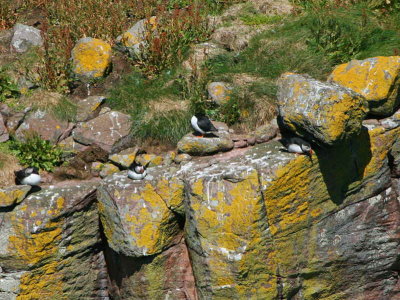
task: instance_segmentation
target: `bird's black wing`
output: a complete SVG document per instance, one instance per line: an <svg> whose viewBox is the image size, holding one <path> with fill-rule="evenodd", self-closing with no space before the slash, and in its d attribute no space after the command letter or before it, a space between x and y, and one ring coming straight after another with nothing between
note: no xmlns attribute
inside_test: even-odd
<svg viewBox="0 0 400 300"><path fill-rule="evenodd" d="M22 179L26 176L25 169L17 171L14 172L16 178L16 182L19 183L20 183Z"/></svg>
<svg viewBox="0 0 400 300"><path fill-rule="evenodd" d="M200 117L199 116L197 123L200 129L201 129L205 132L207 132L218 131L209 119L208 117L204 116Z"/></svg>

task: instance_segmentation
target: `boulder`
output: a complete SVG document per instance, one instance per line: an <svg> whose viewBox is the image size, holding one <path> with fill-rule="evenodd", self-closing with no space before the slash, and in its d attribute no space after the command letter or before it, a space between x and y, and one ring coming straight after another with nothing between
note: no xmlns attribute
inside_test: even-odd
<svg viewBox="0 0 400 300"><path fill-rule="evenodd" d="M278 101L279 119L287 129L298 135L320 144L331 145L337 144L359 134L362 126L362 122L368 111L367 103L364 97L348 88L343 87L335 83L327 82L321 82L310 77L302 75L290 73L286 73L279 79L278 86Z"/></svg>
<svg viewBox="0 0 400 300"><path fill-rule="evenodd" d="M109 152L114 152L115 148L125 141L130 132L132 122L129 116L120 112L114 111L104 113L95 118L86 122L79 123L72 133L74 140L84 145L97 144L105 150Z"/></svg>
<svg viewBox="0 0 400 300"><path fill-rule="evenodd" d="M4 123L4 120L2 115L0 112L0 143L3 142L7 141L9 138L8 130L7 129Z"/></svg>
<svg viewBox="0 0 400 300"><path fill-rule="evenodd" d="M15 133L16 138L19 140L25 140L25 135L29 132L33 132L38 134L42 139L52 141L50 142L57 143L61 136L65 134L65 132L71 129L67 121L59 120L55 117L52 113L41 110L37 110L30 113L26 116L22 124L18 128Z"/></svg>
<svg viewBox="0 0 400 300"><path fill-rule="evenodd" d="M128 148L116 154L110 155L109 160L113 163L122 168L126 169L132 164L136 157L137 156L138 148Z"/></svg>
<svg viewBox="0 0 400 300"><path fill-rule="evenodd" d="M138 155L137 160L139 162L143 165L147 165L148 167L152 167L162 165L164 162L164 158L161 156L153 154L140 154L142 155Z"/></svg>
<svg viewBox="0 0 400 300"><path fill-rule="evenodd" d="M351 62L339 65L335 68L329 78L332 81L349 88L364 96L368 102L371 115L382 117L389 116L399 107L400 101L399 87L400 85L400 56L394 56L390 57L376 57L363 60L352 60Z"/></svg>
<svg viewBox="0 0 400 300"><path fill-rule="evenodd" d="M18 185L20 186L15 186L7 187L3 189L0 189L0 208L8 207L17 204L21 203L25 198L27 194L31 189L31 186L25 185Z"/></svg>
<svg viewBox="0 0 400 300"><path fill-rule="evenodd" d="M100 112L101 106L104 102L106 98L103 96L91 96L87 98L82 100L77 103L77 112L76 121L80 122L84 122L94 118L98 116L99 112Z"/></svg>
<svg viewBox="0 0 400 300"><path fill-rule="evenodd" d="M72 69L75 74L87 78L99 78L105 75L110 66L111 62L111 56L112 52L110 44L104 41L97 39L87 37L79 40L75 46L72 50L71 54L72 60Z"/></svg>
<svg viewBox="0 0 400 300"><path fill-rule="evenodd" d="M153 16L148 19L144 19L140 20L123 34L117 37L116 41L124 51L128 52L132 57L136 58L141 55L143 51L146 46L146 34L155 34L157 27L157 19Z"/></svg>
<svg viewBox="0 0 400 300"><path fill-rule="evenodd" d="M230 150L234 148L234 143L227 132L218 132L216 137L205 137L201 138L190 133L186 135L178 142L177 147L179 152L185 153L191 155L207 155Z"/></svg>
<svg viewBox="0 0 400 300"><path fill-rule="evenodd" d="M41 31L35 27L29 26L22 24L17 23L13 28L14 32L11 42L11 46L15 51L20 53L25 52L32 46L40 46L43 44L43 40L41 36Z"/></svg>
<svg viewBox="0 0 400 300"><path fill-rule="evenodd" d="M256 129L254 133L255 138L257 143L264 143L269 141L276 137L279 131L278 124L274 121L273 121L269 123L261 126Z"/></svg>
<svg viewBox="0 0 400 300"><path fill-rule="evenodd" d="M176 156L174 160L175 163L179 164L185 162L189 161L193 158L188 154L184 153L183 153L176 155Z"/></svg>
<svg viewBox="0 0 400 300"><path fill-rule="evenodd" d="M219 105L222 105L228 102L231 98L232 91L232 87L228 84L224 82L210 82L207 87L209 98L210 99L214 102Z"/></svg>
<svg viewBox="0 0 400 300"><path fill-rule="evenodd" d="M99 207L102 224L109 245L115 251L131 257L138 257L157 254L174 244L180 230L178 222L172 209L181 209L184 201L183 182L164 169L156 168L147 169L148 175L142 180L132 180L127 177L127 172L116 173L104 179L104 183L99 190Z"/></svg>

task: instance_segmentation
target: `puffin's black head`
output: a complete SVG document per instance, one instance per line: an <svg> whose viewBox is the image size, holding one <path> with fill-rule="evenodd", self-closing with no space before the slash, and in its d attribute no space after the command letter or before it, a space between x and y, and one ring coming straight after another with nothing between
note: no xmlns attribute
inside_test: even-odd
<svg viewBox="0 0 400 300"><path fill-rule="evenodd" d="M207 116L203 113L197 113L196 112L195 117L199 119L200 118L206 117Z"/></svg>
<svg viewBox="0 0 400 300"><path fill-rule="evenodd" d="M307 142L303 140L302 141L302 142L300 146L304 153L310 157L312 160L312 156L313 152L310 144Z"/></svg>
<svg viewBox="0 0 400 300"><path fill-rule="evenodd" d="M145 170L145 166L144 166L138 162L134 161L129 167L130 170L133 171L138 174L143 174Z"/></svg>
<svg viewBox="0 0 400 300"><path fill-rule="evenodd" d="M39 174L39 172L38 168L34 167L27 167L25 170L25 172L27 176L33 174Z"/></svg>

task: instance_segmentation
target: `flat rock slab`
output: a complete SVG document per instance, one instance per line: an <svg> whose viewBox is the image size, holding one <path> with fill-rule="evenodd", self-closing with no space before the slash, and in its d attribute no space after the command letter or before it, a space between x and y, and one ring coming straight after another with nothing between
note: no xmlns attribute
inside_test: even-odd
<svg viewBox="0 0 400 300"><path fill-rule="evenodd" d="M234 148L234 143L230 137L226 132L217 132L218 137L205 137L201 138L196 136L191 133L186 135L179 141L177 145L179 152L185 153L191 155L207 155L219 152L228 151Z"/></svg>
<svg viewBox="0 0 400 300"><path fill-rule="evenodd" d="M368 111L368 105L364 97L348 88L346 88L334 83L327 83L316 80L310 77L291 73L285 73L279 80L278 102L279 116L284 126L294 133L321 144L330 145L337 144L354 136L359 134L362 126L362 122Z"/></svg>
<svg viewBox="0 0 400 300"><path fill-rule="evenodd" d="M116 144L121 140L129 135L131 127L131 121L130 116L116 111L112 111L101 115L87 122L81 123L78 124L76 129L72 133L74 140L82 144L87 145L95 143L105 150L111 152Z"/></svg>
<svg viewBox="0 0 400 300"><path fill-rule="evenodd" d="M333 81L343 86L347 87L364 96L369 103L370 114L382 117L386 117L392 114L398 107L400 103L399 87L400 83L400 56L393 56L391 57L376 57L363 60L352 60L351 62L339 65L335 68L329 78L329 80Z"/></svg>
<svg viewBox="0 0 400 300"><path fill-rule="evenodd" d="M5 189L0 189L0 207L6 207L11 206L15 204L21 203L25 198L27 194L31 189L31 186L27 185L20 185L18 186L14 186L3 188Z"/></svg>
<svg viewBox="0 0 400 300"><path fill-rule="evenodd" d="M26 132L34 132L38 134L42 139L50 141L54 143L58 142L59 138L70 128L68 122L56 119L51 113L40 110L36 111L28 114L28 115L23 122L16 131L16 137L20 140L24 140Z"/></svg>
<svg viewBox="0 0 400 300"><path fill-rule="evenodd" d="M180 230L178 221L172 209L182 207L184 199L184 184L171 173L165 172L165 168L153 168L148 170L148 175L142 180L132 180L127 177L127 172L117 173L104 179L104 183L99 190L99 207L100 215L105 234L111 248L115 251L131 257L137 257L157 254L173 244Z"/></svg>

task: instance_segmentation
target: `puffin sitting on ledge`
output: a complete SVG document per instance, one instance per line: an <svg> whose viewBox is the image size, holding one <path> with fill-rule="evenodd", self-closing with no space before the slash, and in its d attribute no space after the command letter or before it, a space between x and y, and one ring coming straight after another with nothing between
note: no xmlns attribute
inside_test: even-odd
<svg viewBox="0 0 400 300"><path fill-rule="evenodd" d="M21 170L17 171L14 172L14 173L16 177L16 183L19 185L27 185L36 186L40 184L41 180L41 176L40 176L37 168L35 167L28 167Z"/></svg>
<svg viewBox="0 0 400 300"><path fill-rule="evenodd" d="M142 180L147 174L145 166L141 165L141 164L134 161L129 167L128 172L128 176L130 179L137 180Z"/></svg>
<svg viewBox="0 0 400 300"><path fill-rule="evenodd" d="M206 115L199 113L198 113L191 117L191 124L196 133L198 133L200 137L204 137L207 134L218 131Z"/></svg>
<svg viewBox="0 0 400 300"><path fill-rule="evenodd" d="M304 154L308 156L309 156L311 160L312 158L313 151L310 144L306 141L299 137L290 137L292 138L282 139L282 142L289 152L299 154Z"/></svg>

